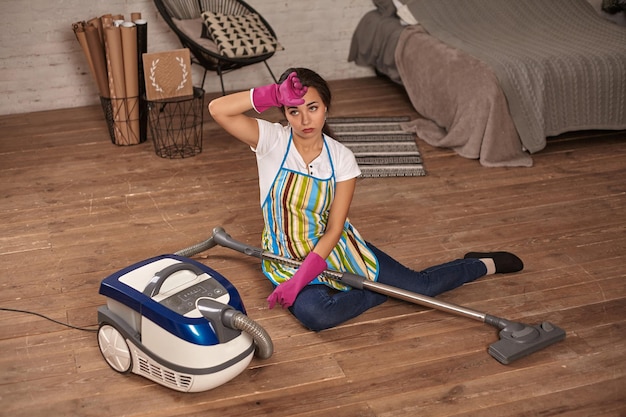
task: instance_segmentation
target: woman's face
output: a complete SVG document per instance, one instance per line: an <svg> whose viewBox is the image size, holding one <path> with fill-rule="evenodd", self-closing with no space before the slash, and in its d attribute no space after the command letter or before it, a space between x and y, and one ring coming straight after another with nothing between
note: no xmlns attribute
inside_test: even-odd
<svg viewBox="0 0 626 417"><path fill-rule="evenodd" d="M316 88L310 87L303 98L306 101L302 105L295 107L285 107L285 115L293 130L294 135L304 140L322 138L322 129L324 125L326 116L326 108Z"/></svg>

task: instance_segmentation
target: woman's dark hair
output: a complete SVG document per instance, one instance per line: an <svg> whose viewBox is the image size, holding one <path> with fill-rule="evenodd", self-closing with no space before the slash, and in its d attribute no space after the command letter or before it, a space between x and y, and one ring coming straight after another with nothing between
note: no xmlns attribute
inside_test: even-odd
<svg viewBox="0 0 626 417"><path fill-rule="evenodd" d="M289 68L281 75L278 82L281 83L287 78L290 73L295 72L303 86L311 87L316 89L328 111L330 110L332 97L330 89L326 81L318 74L311 69L297 67L299 68ZM327 123L325 123L323 129L323 133L334 138L334 133ZM286 108L282 107L283 115Z"/></svg>

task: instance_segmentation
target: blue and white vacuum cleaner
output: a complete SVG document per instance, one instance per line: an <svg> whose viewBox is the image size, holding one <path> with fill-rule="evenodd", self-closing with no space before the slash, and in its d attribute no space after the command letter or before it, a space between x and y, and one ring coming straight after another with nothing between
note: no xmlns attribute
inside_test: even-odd
<svg viewBox="0 0 626 417"><path fill-rule="evenodd" d="M99 293L107 297L106 304L98 309L98 343L105 361L116 371L122 373L135 373L172 389L185 392L205 391L226 383L246 369L255 352L260 359L269 358L273 352L272 340L263 328L246 316L244 305L235 287L221 275L203 264L178 254L164 255L143 261L126 268L106 278L101 283ZM193 249L184 253L192 253L197 249Z"/></svg>

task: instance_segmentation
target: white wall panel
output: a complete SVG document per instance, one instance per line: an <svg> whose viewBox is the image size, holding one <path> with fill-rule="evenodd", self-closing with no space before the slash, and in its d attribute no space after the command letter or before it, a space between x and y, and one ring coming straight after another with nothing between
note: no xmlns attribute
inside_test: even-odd
<svg viewBox="0 0 626 417"><path fill-rule="evenodd" d="M71 28L72 23L109 13L127 15L138 10L148 22L148 53L180 48L179 42L160 17L152 0L0 0L3 23L0 27L0 115L99 104L98 93L84 56ZM278 53L268 62L277 76L289 66L305 66L316 70L329 80L371 75L373 70L348 63L347 59L352 33L361 17L374 6L371 0L248 0L250 4L270 22L285 50ZM243 89L272 81L265 67L261 64L224 75L227 90ZM207 76L205 89L210 92L221 91L218 77L212 73ZM200 85L202 72L197 67L192 74L195 84Z"/></svg>

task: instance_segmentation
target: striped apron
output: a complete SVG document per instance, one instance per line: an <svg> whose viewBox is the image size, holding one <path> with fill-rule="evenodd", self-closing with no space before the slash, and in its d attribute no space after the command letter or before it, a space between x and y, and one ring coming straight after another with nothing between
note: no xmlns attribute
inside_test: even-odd
<svg viewBox="0 0 626 417"><path fill-rule="evenodd" d="M332 176L327 179L321 179L285 168L285 161L292 143L291 138L283 161L262 208L265 224L262 239L263 250L285 257L301 260L315 247L320 237L324 234L329 215L329 211L334 197L335 183L334 168L328 147L324 146L331 161ZM378 261L354 227L346 220L340 240L326 260L328 267L333 270L357 274L376 281L378 273ZM262 260L263 273L276 285L291 278L297 269L267 260ZM312 284L325 284L333 288L345 291L351 288L319 275Z"/></svg>

